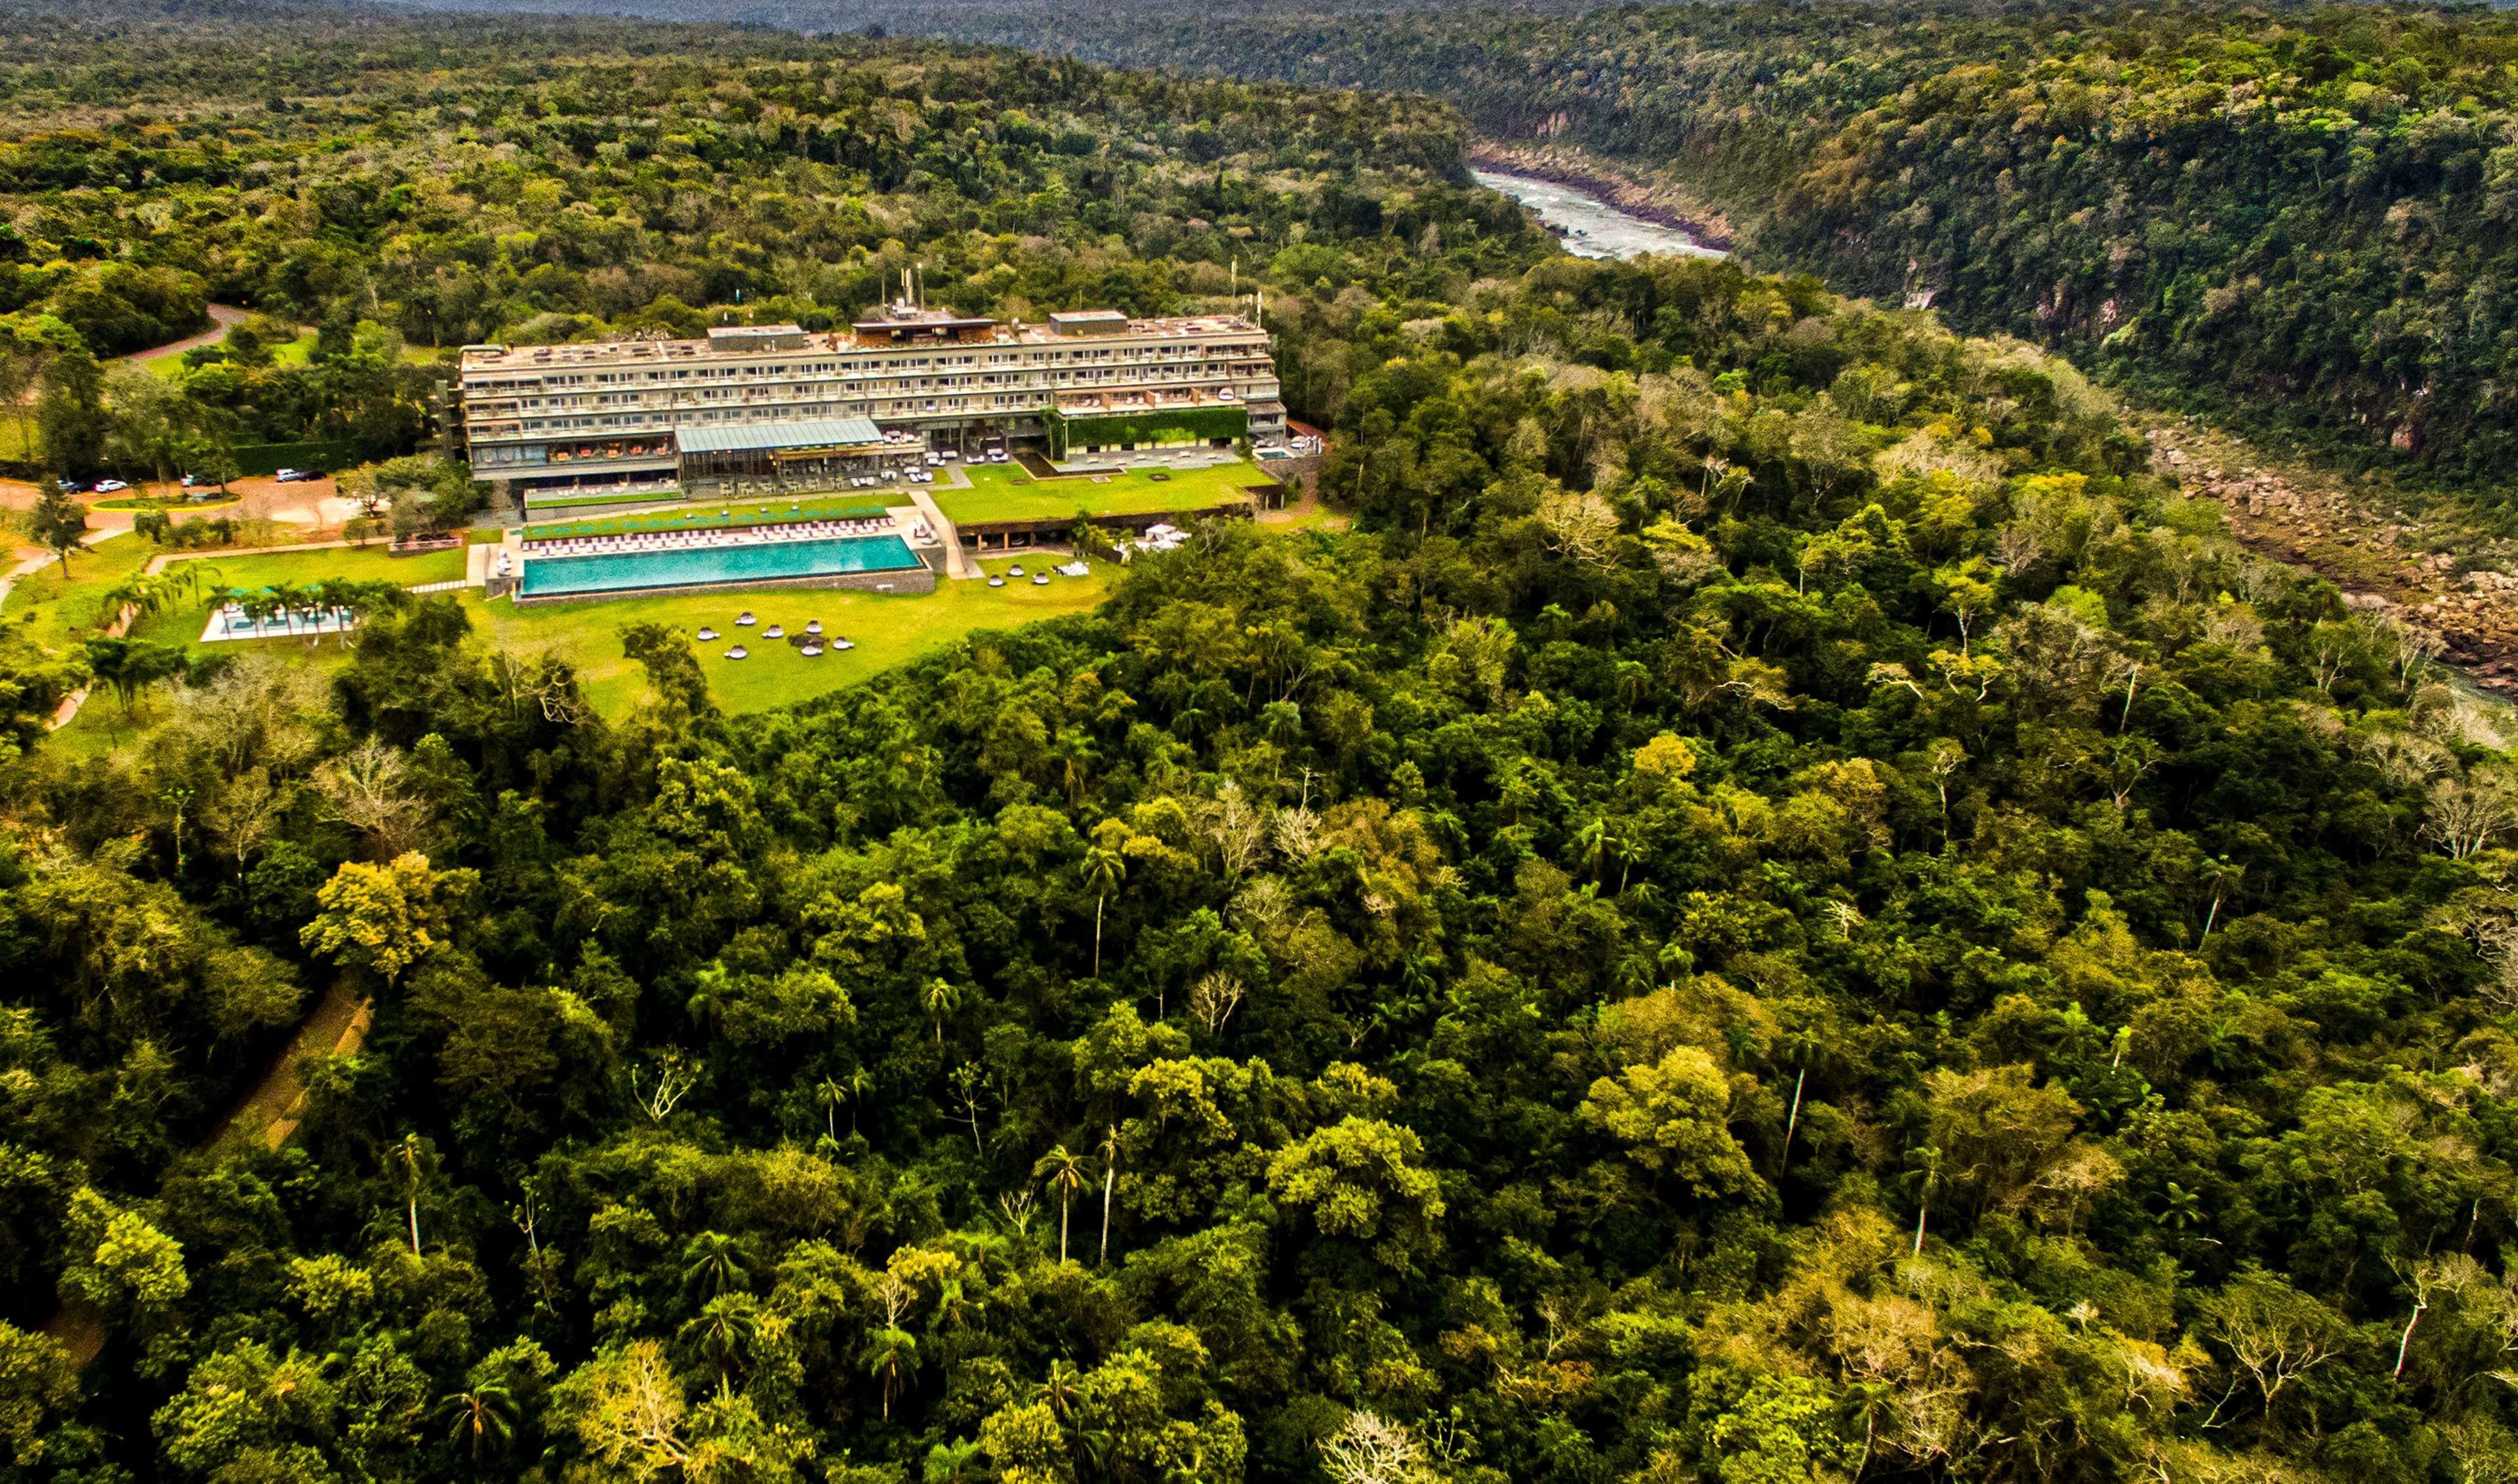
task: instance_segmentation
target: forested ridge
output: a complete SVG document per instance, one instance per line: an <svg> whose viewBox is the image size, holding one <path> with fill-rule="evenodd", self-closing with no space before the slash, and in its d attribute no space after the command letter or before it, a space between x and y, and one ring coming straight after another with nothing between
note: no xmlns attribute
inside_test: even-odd
<svg viewBox="0 0 2518 1484"><path fill-rule="evenodd" d="M1224 10L1168 6L876 6L894 25L1152 65L1425 92L1456 104L1485 134L1506 141L1571 143L1671 176L1727 214L1762 263L1823 273L1840 291L1937 304L1966 329L2018 333L2063 347L2104 374L2358 463L2490 488L2513 454L2511 191L2513 22L2493 8L2363 5L1704 4L1666 8L1356 8L1298 4ZM855 9L790 3L747 12L798 26L854 23Z"/></svg>
<svg viewBox="0 0 2518 1484"><path fill-rule="evenodd" d="M338 11L334 8L192 5L0 9L0 387L27 471L166 477L241 442L330 439L369 458L411 453L429 432L437 351L479 340L536 343L643 330L692 335L722 318L823 328L899 289L913 263L933 301L1013 317L1086 306L1161 314L1231 295L1237 275L1288 248L1344 282L1392 278L1433 298L1527 258L1544 239L1510 203L1469 188L1457 169L1464 125L1448 108L1292 88L1133 74L1010 52L606 22L514 23ZM124 367L111 386L98 359L190 331L211 299L256 310L249 334L189 353L172 381ZM301 325L320 332L298 361L273 355ZM1430 226L1447 250L1416 251Z"/></svg>
<svg viewBox="0 0 2518 1484"><path fill-rule="evenodd" d="M574 72L576 23L376 22L361 53L441 44L517 101L410 186L489 242L442 259L499 322L592 334L648 314L835 313L913 247L1006 304L1085 283L1197 304L1262 272L1289 397L1333 430L1316 488L1354 527L1294 533L1225 523L1131 565L1098 612L990 635L785 713L724 715L681 633L630 626L648 698L608 721L549 656L491 650L453 598L418 596L367 622L332 678L280 649L193 670L152 731L101 757L72 757L21 727L0 778L0 1469L32 1480L1237 1481L2276 1480L2481 1484L2517 1458L2518 790L2495 713L2462 696L2410 634L2309 575L2248 556L2149 463L2111 401L2060 357L1726 261L1576 261L1455 179L1458 120L1424 103L1154 79L982 52L654 27L655 54ZM762 275L609 308L570 297L596 264L516 241L506 212L602 218L607 138L659 77L692 119L784 79L877 73L934 102L896 108L898 233L832 262L679 233L630 237L660 266ZM1099 185L1028 237L942 167L1005 137L1028 69L1143 110L1130 192L1251 183L1206 237ZM314 1067L293 1139L202 1142L316 993L372 1004L365 1045ZM840 206L737 188L840 166L657 152L660 207L738 198L770 224ZM373 343L403 232L315 234L334 276L308 308ZM257 216L308 209L380 146L325 150L309 130L304 187L271 181ZM41 1331L61 1300L93 1310L107 1342L84 1369ZM257 34L325 42L243 11L203 30L201 67ZM173 36L138 25L46 51L62 64ZM1248 99L1220 158L1193 138ZM93 183L45 209L115 216Z"/></svg>

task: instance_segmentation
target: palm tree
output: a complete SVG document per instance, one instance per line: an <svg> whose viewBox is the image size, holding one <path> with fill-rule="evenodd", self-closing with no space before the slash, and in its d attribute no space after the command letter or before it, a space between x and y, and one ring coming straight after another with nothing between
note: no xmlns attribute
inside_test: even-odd
<svg viewBox="0 0 2518 1484"><path fill-rule="evenodd" d="M1891 1401L1892 1393L1888 1385L1876 1381L1857 1381L1848 1385L1841 1402L1845 1411L1859 1416L1864 1425L1863 1449L1852 1477L1858 1484L1873 1450L1879 1414Z"/></svg>
<svg viewBox="0 0 2518 1484"><path fill-rule="evenodd" d="M1263 733L1269 741L1283 748L1300 738L1302 729L1301 710L1298 704L1290 701L1270 702L1261 709L1260 718Z"/></svg>
<svg viewBox="0 0 2518 1484"><path fill-rule="evenodd" d="M1115 1179L1116 1134L1115 1123L1107 1127L1102 1149L1106 1158L1106 1164L1100 1254L1097 1265L1107 1265L1112 1193Z"/></svg>
<svg viewBox="0 0 2518 1484"><path fill-rule="evenodd" d="M1916 1192L1918 1202L1918 1219L1913 1242L1913 1254L1919 1255L1926 1229L1931 1200L1942 1181L1942 1152L1935 1147L1926 1146L1912 1151L1907 1157L1908 1169L1904 1178L1909 1187Z"/></svg>
<svg viewBox="0 0 2518 1484"><path fill-rule="evenodd" d="M1060 732L1054 741L1053 754L1060 767L1062 785L1071 807L1078 804L1090 779L1092 766L1102 760L1088 733L1070 728Z"/></svg>
<svg viewBox="0 0 2518 1484"><path fill-rule="evenodd" d="M684 1248L684 1282L687 1287L706 1289L712 1297L722 1294L727 1288L748 1284L751 1270L736 1238L716 1231L704 1231L691 1239Z"/></svg>
<svg viewBox="0 0 2518 1484"><path fill-rule="evenodd" d="M681 1327L681 1337L693 1343L718 1369L721 1384L729 1381L743 1355L758 1334L760 1321L749 1294L713 1297L699 1315Z"/></svg>
<svg viewBox="0 0 2518 1484"><path fill-rule="evenodd" d="M849 1091L846 1085L826 1075L815 1086L816 1101L826 1113L826 1130L833 1141L836 1142L836 1110L849 1102Z"/></svg>
<svg viewBox="0 0 2518 1484"><path fill-rule="evenodd" d="M1043 1179L1061 1194L1061 1239L1060 1259L1063 1265L1067 1259L1068 1244L1068 1216L1072 1196L1083 1184L1084 1159L1061 1144L1034 1163L1033 1176Z"/></svg>
<svg viewBox="0 0 2518 1484"><path fill-rule="evenodd" d="M924 1484L963 1484L976 1475L979 1444L975 1441L957 1439L951 1442L935 1444L931 1450L924 1464Z"/></svg>
<svg viewBox="0 0 2518 1484"><path fill-rule="evenodd" d="M963 998L961 990L942 978L934 978L921 990L920 998L922 1006L933 1022L935 1042L940 1045L942 1025L945 1018L958 1008Z"/></svg>
<svg viewBox="0 0 2518 1484"><path fill-rule="evenodd" d="M1610 836L1604 819L1594 816L1583 824L1575 834L1574 841L1585 867L1592 872L1596 882L1610 847Z"/></svg>
<svg viewBox="0 0 2518 1484"><path fill-rule="evenodd" d="M1120 851L1098 845L1088 851L1085 861L1085 883L1097 895L1094 959L1094 977L1099 978L1105 906L1108 897L1126 878L1126 862Z"/></svg>
<svg viewBox="0 0 2518 1484"><path fill-rule="evenodd" d="M423 1166L428 1157L428 1149L416 1133L409 1133L391 1150L391 1157L402 1164L408 1203L410 1239L414 1259L422 1254L416 1208L424 1174Z"/></svg>
<svg viewBox="0 0 2518 1484"><path fill-rule="evenodd" d="M2159 1223L2183 1232L2202 1215L2200 1198L2194 1193L2187 1190L2176 1181L2167 1182L2164 1208L2158 1218Z"/></svg>
<svg viewBox="0 0 2518 1484"><path fill-rule="evenodd" d="M916 1341L914 1336L894 1326L888 1325L871 1331L859 1358L869 1375L879 1379L883 1386L883 1418L888 1420L890 1403L898 1387L903 1368L916 1363Z"/></svg>
<svg viewBox="0 0 2518 1484"><path fill-rule="evenodd" d="M1627 858L1624 841L1611 830L1605 818L1593 817L1578 831L1574 840L1582 852L1585 867L1592 872L1595 883L1604 885L1605 861L1614 856L1622 861L1622 893L1632 863Z"/></svg>
<svg viewBox="0 0 2518 1484"><path fill-rule="evenodd" d="M861 1066L851 1071L846 1079L846 1086L850 1095L851 1126L852 1136L858 1133L858 1113L876 1086L875 1077L869 1069Z"/></svg>
<svg viewBox="0 0 2518 1484"><path fill-rule="evenodd" d="M1798 1062L1795 1088L1779 1161L1779 1174L1788 1167L1790 1151L1797 1125L1806 1078L1811 1063L1823 1048L1824 1040L1819 1026L1806 1022L1797 1022L1784 1029L1777 1048Z"/></svg>
<svg viewBox="0 0 2518 1484"><path fill-rule="evenodd" d="M1080 1375L1075 1367L1064 1359L1052 1361L1045 1378L1036 1388L1036 1395L1062 1425L1070 1418L1078 1400Z"/></svg>
<svg viewBox="0 0 2518 1484"><path fill-rule="evenodd" d="M453 1421L452 1440L464 1447L477 1465L485 1444L494 1449L502 1449L511 1439L518 1410L514 1396L507 1387L492 1381L445 1399L439 1409L440 1416Z"/></svg>

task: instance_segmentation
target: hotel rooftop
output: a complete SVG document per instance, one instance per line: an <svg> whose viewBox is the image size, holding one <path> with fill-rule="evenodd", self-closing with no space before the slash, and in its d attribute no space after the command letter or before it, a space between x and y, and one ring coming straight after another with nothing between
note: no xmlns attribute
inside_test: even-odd
<svg viewBox="0 0 2518 1484"><path fill-rule="evenodd" d="M1180 338L1218 334L1257 333L1257 327L1238 315L1133 319L1113 310L1052 313L1046 323L1004 322L930 310L894 309L880 317L859 321L845 330L807 331L795 324L716 327L699 339L633 339L548 345L474 344L462 348L459 366L464 372L524 371L570 368L666 364L746 354L845 353L950 345L1060 345L1099 336Z"/></svg>

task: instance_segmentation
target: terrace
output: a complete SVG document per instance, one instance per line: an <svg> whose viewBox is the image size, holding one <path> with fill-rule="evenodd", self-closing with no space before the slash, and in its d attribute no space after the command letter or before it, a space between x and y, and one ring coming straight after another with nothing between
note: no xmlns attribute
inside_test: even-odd
<svg viewBox="0 0 2518 1484"><path fill-rule="evenodd" d="M1120 466L1113 458L1108 463L1089 459L1052 478L1042 479L1020 465L983 465L968 469L969 488L935 490L932 496L942 513L959 527L1198 512L1252 503L1252 492L1276 485L1269 475L1240 459L1188 466L1154 463Z"/></svg>

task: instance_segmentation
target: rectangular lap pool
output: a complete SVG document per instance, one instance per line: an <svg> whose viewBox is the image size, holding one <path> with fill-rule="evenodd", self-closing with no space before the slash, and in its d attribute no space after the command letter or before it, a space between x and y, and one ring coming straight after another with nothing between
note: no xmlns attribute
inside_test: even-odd
<svg viewBox="0 0 2518 1484"><path fill-rule="evenodd" d="M673 589L752 583L789 582L861 574L926 572L924 564L898 536L881 536L560 557L530 557L524 562L519 596L525 599Z"/></svg>

